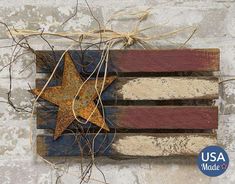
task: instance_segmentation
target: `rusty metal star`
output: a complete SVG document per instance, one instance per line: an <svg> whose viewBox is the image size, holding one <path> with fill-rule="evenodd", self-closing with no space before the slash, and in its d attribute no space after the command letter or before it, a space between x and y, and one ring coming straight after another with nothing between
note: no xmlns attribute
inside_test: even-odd
<svg viewBox="0 0 235 184"><path fill-rule="evenodd" d="M65 53L64 60L64 68L62 81L62 85L53 87L47 87L44 91L40 96L42 98L58 106L59 106L57 117L56 126L54 134L54 139L56 139L61 136L61 135L74 120L75 118L72 110L72 106L73 100L79 89L80 91L78 97L75 101L74 106L74 110L77 116L89 121L94 124L108 131L109 129L96 105L94 101L98 96L95 86L96 80L89 80L81 87L84 82L76 69L72 59L69 53ZM116 77L112 76L106 78L104 85L104 89L110 85L114 81ZM103 79L97 79L97 86L99 92L102 88ZM39 95L42 89L35 89L31 90L35 95Z"/></svg>

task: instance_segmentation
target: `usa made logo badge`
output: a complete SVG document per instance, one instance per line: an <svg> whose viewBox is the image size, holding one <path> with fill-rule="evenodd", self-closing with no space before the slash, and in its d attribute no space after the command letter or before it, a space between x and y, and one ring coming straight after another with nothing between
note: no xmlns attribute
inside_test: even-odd
<svg viewBox="0 0 235 184"><path fill-rule="evenodd" d="M221 147L217 146L208 146L201 151L198 157L197 163L199 168L202 173L206 175L211 177L215 177L221 175L227 170L229 163L229 159L228 155L225 150Z"/></svg>

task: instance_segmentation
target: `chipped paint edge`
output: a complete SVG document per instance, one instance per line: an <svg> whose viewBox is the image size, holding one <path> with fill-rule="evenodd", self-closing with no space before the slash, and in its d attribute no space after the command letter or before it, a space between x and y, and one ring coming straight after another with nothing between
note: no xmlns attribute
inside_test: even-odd
<svg viewBox="0 0 235 184"><path fill-rule="evenodd" d="M143 135L129 135L119 136L112 145L112 149L118 154L128 156L153 156L151 157L160 156L186 155L197 155L204 147L217 144L216 135L214 134L206 134L208 135L202 134L165 134L161 135L157 134L151 135Z"/></svg>
<svg viewBox="0 0 235 184"><path fill-rule="evenodd" d="M162 100L171 99L187 99L198 98L202 97L205 98L217 97L219 88L217 79L213 80L211 78L185 77L145 77L141 78L131 79L124 83L118 91L118 94L125 100L139 100L143 99L154 100L158 99Z"/></svg>

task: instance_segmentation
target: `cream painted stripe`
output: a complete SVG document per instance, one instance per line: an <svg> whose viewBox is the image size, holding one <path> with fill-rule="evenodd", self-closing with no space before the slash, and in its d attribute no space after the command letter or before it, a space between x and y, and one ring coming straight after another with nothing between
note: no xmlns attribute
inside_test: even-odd
<svg viewBox="0 0 235 184"><path fill-rule="evenodd" d="M124 99L127 100L144 100L146 99L151 100L178 99L182 99L205 98L217 98L218 92L218 80L214 78L215 79L208 78L202 77L204 78L192 77L158 77L148 78L137 78L133 79L129 78L127 79L125 84L121 82L122 86L119 86L118 94ZM122 79L119 80L122 81Z"/></svg>
<svg viewBox="0 0 235 184"><path fill-rule="evenodd" d="M207 146L216 144L216 136L211 134L181 134L161 134L143 135L145 134L135 135L128 134L124 135L118 134L112 146L112 150L116 153L121 155L132 156L156 156L191 155L197 155L201 150Z"/></svg>

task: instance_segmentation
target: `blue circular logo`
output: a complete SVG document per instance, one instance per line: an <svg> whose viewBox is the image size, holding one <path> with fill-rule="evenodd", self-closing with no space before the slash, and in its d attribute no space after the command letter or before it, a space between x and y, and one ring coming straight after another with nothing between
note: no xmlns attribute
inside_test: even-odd
<svg viewBox="0 0 235 184"><path fill-rule="evenodd" d="M201 151L198 157L197 164L202 173L206 174L205 175L213 177L218 176L224 173L228 167L229 163L229 158L227 154L224 149L218 146L208 146Z"/></svg>

